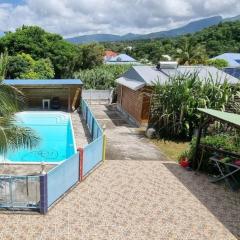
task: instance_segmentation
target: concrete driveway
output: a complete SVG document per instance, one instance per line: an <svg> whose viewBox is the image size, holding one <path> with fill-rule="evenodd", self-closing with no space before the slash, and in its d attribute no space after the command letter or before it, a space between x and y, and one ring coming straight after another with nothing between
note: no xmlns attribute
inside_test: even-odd
<svg viewBox="0 0 240 240"><path fill-rule="evenodd" d="M107 151L106 158L109 160L135 160L158 161L166 159L154 145L150 144L141 131L133 125L125 121L121 115L116 109L114 105L109 106L99 105L91 105L91 108L99 122L106 127L107 143Z"/></svg>
<svg viewBox="0 0 240 240"><path fill-rule="evenodd" d="M91 107L101 123L107 126L106 132L108 141L107 160L100 166L84 181L77 186L52 208L46 216L36 215L0 214L0 240L20 239L47 240L59 240L63 239L74 240L170 240L227 240L236 239L235 235L240 235L240 219L239 215L240 203L240 193L232 193L223 187L209 183L205 175L197 175L193 172L188 172L181 168L175 163L166 159L163 155L140 134L138 130L124 121L114 108L100 105Z"/></svg>

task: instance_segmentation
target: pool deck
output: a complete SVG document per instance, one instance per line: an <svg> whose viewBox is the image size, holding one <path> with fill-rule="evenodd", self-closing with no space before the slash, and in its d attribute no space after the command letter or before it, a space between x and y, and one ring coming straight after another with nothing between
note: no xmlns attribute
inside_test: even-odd
<svg viewBox="0 0 240 240"><path fill-rule="evenodd" d="M82 148L90 142L90 134L86 125L82 118L82 116L77 112L73 112L72 114L71 112L71 116L73 127L75 138L75 142L77 147L82 147Z"/></svg>
<svg viewBox="0 0 240 240"><path fill-rule="evenodd" d="M0 240L7 240L123 240L233 240L240 236L240 218L239 214L240 204L240 193L230 191L221 185L211 184L205 175L187 171L181 168L174 162L168 160L161 152L139 133L137 129L127 123L114 109L103 106L95 106L91 108L101 123L107 125L107 161L94 171L86 180L79 184L50 210L48 214L44 216L37 214L0 214ZM79 133L75 132L76 136L82 135L85 129L81 129ZM76 117L74 127L80 128ZM82 140L77 144L85 144Z"/></svg>

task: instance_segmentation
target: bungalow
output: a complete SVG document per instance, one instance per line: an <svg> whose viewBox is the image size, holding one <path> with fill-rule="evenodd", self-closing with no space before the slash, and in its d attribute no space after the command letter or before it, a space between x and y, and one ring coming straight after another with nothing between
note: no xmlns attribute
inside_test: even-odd
<svg viewBox="0 0 240 240"><path fill-rule="evenodd" d="M151 99L152 87L158 80L161 84L168 80L170 76L174 76L189 73L196 73L197 71L199 77L204 80L211 74L212 78L217 78L223 81L226 79L230 82L234 84L238 83L239 80L218 69L214 67L204 66L178 66L178 64L174 62L161 62L158 67L148 66L134 66L120 77L116 81L118 85L117 90L117 107L119 111L120 111L133 122L139 126L143 126L148 124L150 112L150 105Z"/></svg>
<svg viewBox="0 0 240 240"><path fill-rule="evenodd" d="M51 108L56 109L60 108L69 111L75 110L79 107L82 88L82 81L79 79L48 79L50 80L42 79L35 80L18 79L8 80L4 80L4 83L15 87L22 91L26 98L26 103L29 108L45 109L49 109Z"/></svg>

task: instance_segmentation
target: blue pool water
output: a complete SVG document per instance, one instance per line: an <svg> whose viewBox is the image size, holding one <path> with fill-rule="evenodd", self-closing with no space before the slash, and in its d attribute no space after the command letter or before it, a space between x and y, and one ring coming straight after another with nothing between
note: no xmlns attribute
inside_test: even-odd
<svg viewBox="0 0 240 240"><path fill-rule="evenodd" d="M61 112L24 112L16 114L17 124L20 125L32 128L36 132L40 138L40 144L35 148L30 150L28 149L21 149L17 151L9 151L5 157L5 161L16 162L59 162L64 160L76 153L76 148L73 133L71 119L69 114Z"/></svg>

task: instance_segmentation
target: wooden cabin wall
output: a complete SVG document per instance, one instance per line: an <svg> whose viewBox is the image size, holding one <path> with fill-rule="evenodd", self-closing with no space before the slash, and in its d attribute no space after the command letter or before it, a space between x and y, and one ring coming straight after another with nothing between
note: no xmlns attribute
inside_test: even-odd
<svg viewBox="0 0 240 240"><path fill-rule="evenodd" d="M45 99L51 99L54 97L59 97L62 107L67 109L68 107L69 95L70 93L70 103L72 107L73 100L76 92L79 87L71 87L69 91L69 88L25 88L19 89L22 91L26 98L26 102L29 108L33 107L33 108L37 107L42 108L42 100ZM78 96L77 102L80 106L80 100L81 92Z"/></svg>

